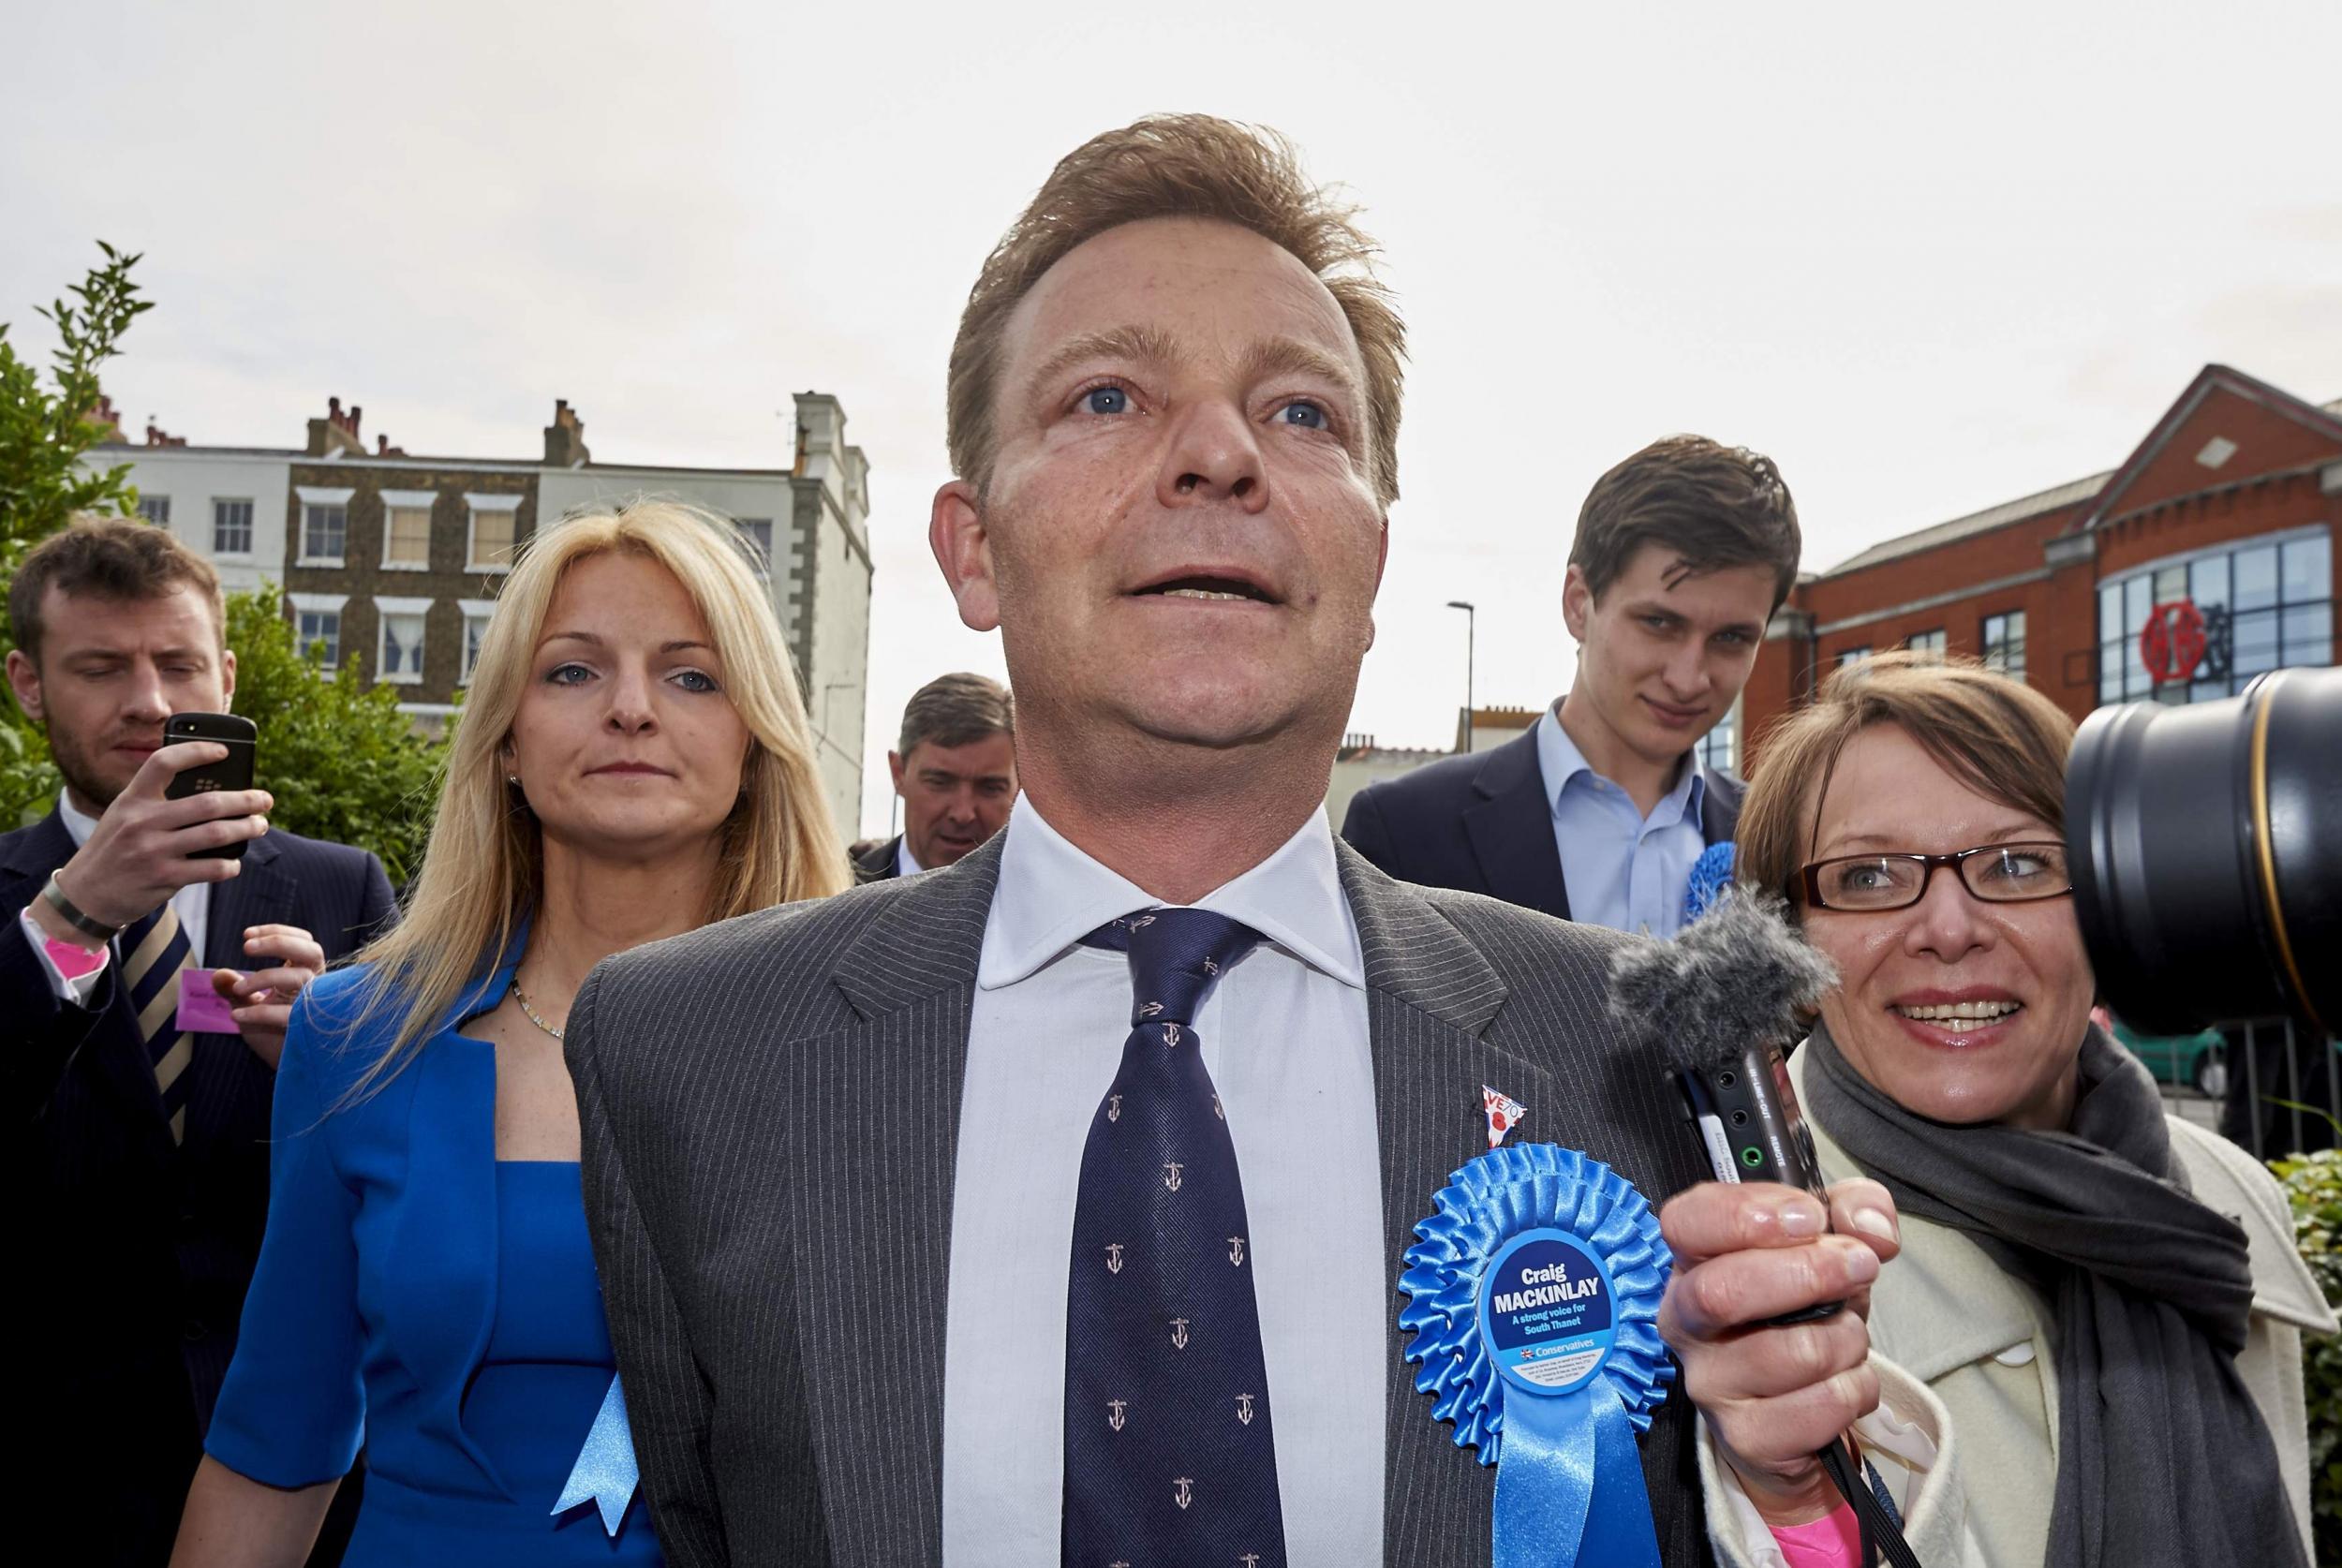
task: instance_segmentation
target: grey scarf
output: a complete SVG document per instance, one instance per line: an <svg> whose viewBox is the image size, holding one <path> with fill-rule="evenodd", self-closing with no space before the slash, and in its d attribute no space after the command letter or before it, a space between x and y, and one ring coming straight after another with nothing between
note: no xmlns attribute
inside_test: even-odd
<svg viewBox="0 0 2342 1568"><path fill-rule="evenodd" d="M2270 1435L2233 1363L2246 1339L2253 1288L2243 1230L2192 1198L2172 1150L2158 1094L2145 1069L2093 1025L2082 1044L2079 1092L2068 1132L1938 1123L1909 1112L1856 1073L1822 1027L1809 1040L1808 1108L1829 1133L1911 1214L1968 1233L2000 1266L2039 1288L2053 1309L2059 1397L2058 1469L2046 1562L2058 1568L2302 1568L2305 1558Z"/></svg>

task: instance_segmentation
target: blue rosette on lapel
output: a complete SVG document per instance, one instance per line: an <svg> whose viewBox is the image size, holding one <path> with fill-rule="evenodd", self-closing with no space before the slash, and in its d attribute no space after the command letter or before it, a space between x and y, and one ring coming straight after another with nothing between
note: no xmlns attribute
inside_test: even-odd
<svg viewBox="0 0 2342 1568"><path fill-rule="evenodd" d="M1493 1148L1453 1174L1406 1253L1399 1289L1410 1298L1398 1322L1416 1336L1405 1353L1435 1419L1454 1423L1457 1445L1476 1447L1480 1463L1496 1465L1492 1568L1659 1568L1660 1561L1636 1435L1646 1428L1675 1371L1656 1329L1656 1311L1673 1262L1652 1208L1634 1186L1600 1161L1550 1144Z"/></svg>
<svg viewBox="0 0 2342 1568"><path fill-rule="evenodd" d="M1697 921L1712 906L1732 880L1735 862L1734 841L1725 840L1709 846L1697 859L1688 876L1682 916L1685 925Z"/></svg>

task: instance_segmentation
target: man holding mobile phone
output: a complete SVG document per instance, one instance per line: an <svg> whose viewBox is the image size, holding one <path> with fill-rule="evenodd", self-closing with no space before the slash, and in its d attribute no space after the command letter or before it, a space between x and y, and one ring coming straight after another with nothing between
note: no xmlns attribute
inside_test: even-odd
<svg viewBox="0 0 2342 1568"><path fill-rule="evenodd" d="M174 776L226 761L230 747L208 740L166 744L171 714L225 714L235 687L217 573L165 530L131 520L81 521L29 553L10 584L8 683L26 714L43 724L66 788L47 819L1 837L0 933L0 1012L10 1023L0 1072L19 1160L19 1276L39 1281L24 1297L32 1354L21 1358L17 1407L38 1438L24 1489L53 1521L74 1521L76 1562L162 1563L167 1558L205 1424L234 1349L237 1324L265 1221L273 1076L293 1000L310 980L394 915L389 880L371 852L269 831L266 790L215 789L170 799ZM227 1002L232 1034L203 1008L207 989ZM205 853L241 844L241 859Z"/></svg>

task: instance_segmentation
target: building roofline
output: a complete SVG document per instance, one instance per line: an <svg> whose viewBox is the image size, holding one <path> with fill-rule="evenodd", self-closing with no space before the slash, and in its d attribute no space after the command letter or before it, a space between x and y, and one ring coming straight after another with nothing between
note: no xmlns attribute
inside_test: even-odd
<svg viewBox="0 0 2342 1568"><path fill-rule="evenodd" d="M2097 504L2066 532L2078 533L2097 525L2119 493L2167 442L2213 387L2221 387L2342 439L2342 398L2315 406L2226 365L2209 363L2158 422L2155 430L2121 466L1892 538L1874 545L1817 574L1801 576L1799 584L1836 578L1926 550L2020 523L2095 497Z"/></svg>
<svg viewBox="0 0 2342 1568"><path fill-rule="evenodd" d="M1814 581L1833 579L1925 550L2030 520L2091 498L2113 473L2111 469L1881 541L1816 575Z"/></svg>
<svg viewBox="0 0 2342 1568"><path fill-rule="evenodd" d="M2216 362L2205 365L2179 398L2171 406L2098 495L2096 504L2067 531L2073 533L2088 532L2107 521L2128 488L2156 459L2162 455L2182 426L2215 392L2223 391L2342 443L2342 417L2231 367Z"/></svg>
<svg viewBox="0 0 2342 1568"><path fill-rule="evenodd" d="M201 446L150 447L129 443L104 443L88 449L91 457L117 462L154 458L269 459L312 466L355 470L364 468L535 474L635 475L671 475L705 479L793 480L800 478L790 468L704 467L674 465L648 465L596 462L573 466L548 465L539 461L364 454L314 454L291 449L256 449Z"/></svg>

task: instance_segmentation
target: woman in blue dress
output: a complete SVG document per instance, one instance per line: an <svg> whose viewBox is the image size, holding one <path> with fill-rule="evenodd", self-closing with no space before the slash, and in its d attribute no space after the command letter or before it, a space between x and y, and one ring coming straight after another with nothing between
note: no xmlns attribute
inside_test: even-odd
<svg viewBox="0 0 2342 1568"><path fill-rule="evenodd" d="M298 1567L363 1443L368 1466L349 1565L658 1563L660 1549L633 1487L633 1460L581 1202L578 1117L559 1043L571 1000L591 967L606 955L762 907L837 891L846 863L825 805L810 731L769 599L726 524L685 508L643 504L569 518L540 536L512 571L485 631L416 891L402 926L308 989L292 1017L275 1092L270 1220L239 1342L184 1516L173 1564Z"/></svg>

